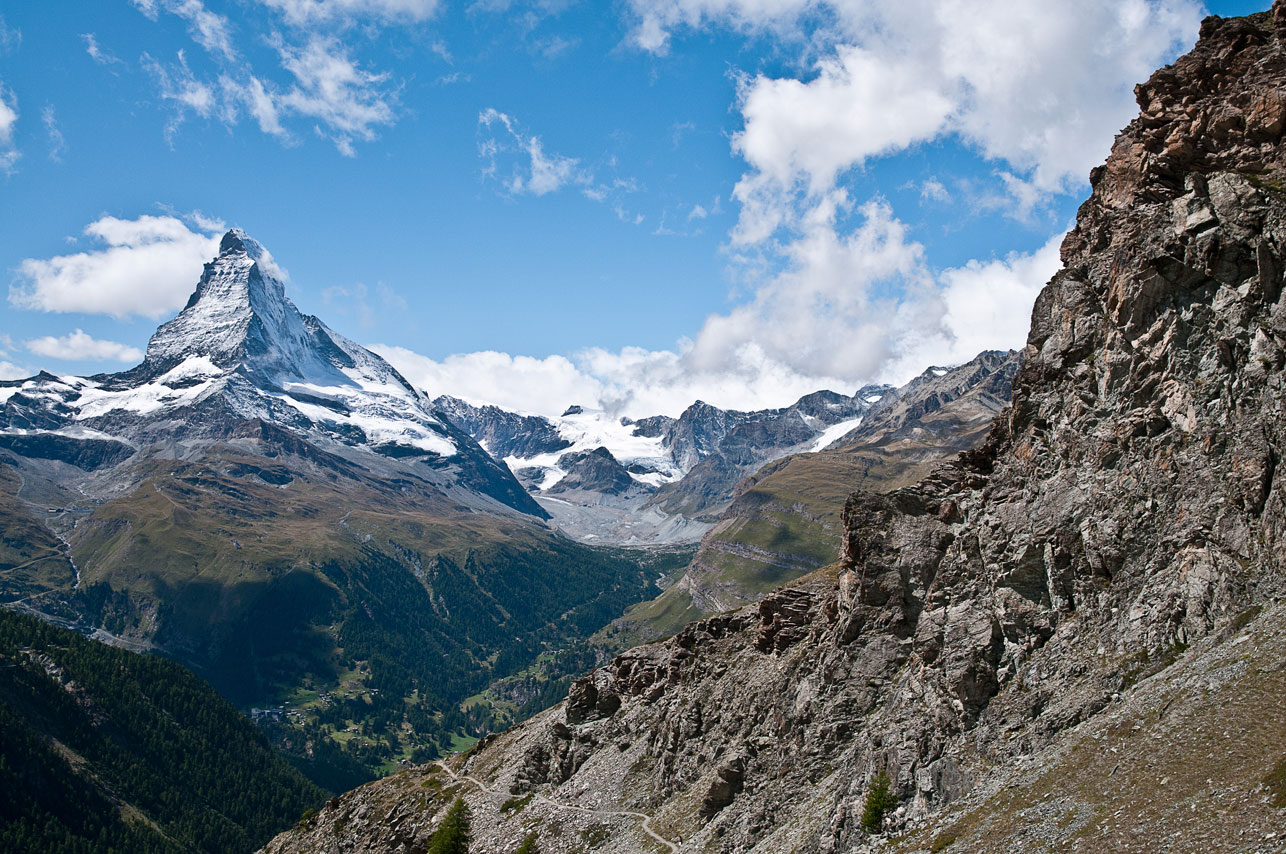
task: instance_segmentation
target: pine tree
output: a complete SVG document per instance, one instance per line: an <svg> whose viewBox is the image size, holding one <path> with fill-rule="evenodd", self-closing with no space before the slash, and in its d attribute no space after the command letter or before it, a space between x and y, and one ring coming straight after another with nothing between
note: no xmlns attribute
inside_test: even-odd
<svg viewBox="0 0 1286 854"><path fill-rule="evenodd" d="M467 854L470 841L471 812L468 806L461 798L457 798L448 811L443 821L430 840L427 854Z"/></svg>
<svg viewBox="0 0 1286 854"><path fill-rule="evenodd" d="M871 782L868 788L861 822L863 829L869 833L877 833L881 830L886 813L898 805L898 800L891 790L891 780L882 769Z"/></svg>

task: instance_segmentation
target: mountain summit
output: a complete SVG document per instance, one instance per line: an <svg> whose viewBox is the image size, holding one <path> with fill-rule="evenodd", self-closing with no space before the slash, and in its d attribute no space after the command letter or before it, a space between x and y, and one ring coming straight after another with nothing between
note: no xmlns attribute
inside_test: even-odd
<svg viewBox="0 0 1286 854"><path fill-rule="evenodd" d="M212 368L237 371L260 388L286 389L293 383L343 387L350 385L397 395L419 396L405 379L380 358L329 329L316 317L302 315L286 295L282 272L266 249L241 229L232 229L223 236L218 256L208 264L188 304L177 317L161 326L150 341L142 370L155 377L177 370L187 374Z"/></svg>
<svg viewBox="0 0 1286 854"><path fill-rule="evenodd" d="M476 442L436 412L433 403L379 356L333 331L315 317L302 314L286 295L283 274L268 251L245 232L234 228L223 236L218 256L208 263L186 307L152 335L143 363L128 371L85 378L42 376L0 385L0 432L35 431L77 458L84 458L84 443L90 435L97 449L112 448L108 457L146 459L162 446L165 454L196 458L234 437L280 428L375 478L410 474L430 492L461 506L504 514L513 511L542 518L546 515L502 465L491 458Z"/></svg>

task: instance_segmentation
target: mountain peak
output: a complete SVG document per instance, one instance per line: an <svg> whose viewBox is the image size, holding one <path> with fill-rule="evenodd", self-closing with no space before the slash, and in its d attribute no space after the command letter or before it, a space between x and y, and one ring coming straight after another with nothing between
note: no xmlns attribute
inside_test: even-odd
<svg viewBox="0 0 1286 854"><path fill-rule="evenodd" d="M267 250L244 231L233 228L221 239L218 256L207 264L191 298L177 317L161 326L149 342L145 364L163 373L191 357L203 357L225 371L241 365L253 369L252 361L275 371L288 367L278 362L314 336L300 313L286 295L282 274Z"/></svg>
<svg viewBox="0 0 1286 854"><path fill-rule="evenodd" d="M219 256L233 252L242 252L257 259L264 251L263 247L246 232L238 227L227 230L221 241L219 249Z"/></svg>

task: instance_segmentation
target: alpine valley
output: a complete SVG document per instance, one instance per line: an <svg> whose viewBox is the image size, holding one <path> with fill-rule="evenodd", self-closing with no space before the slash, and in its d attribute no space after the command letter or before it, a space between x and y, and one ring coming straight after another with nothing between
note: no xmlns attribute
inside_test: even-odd
<svg viewBox="0 0 1286 854"><path fill-rule="evenodd" d="M670 632L724 600L691 593L696 572L711 585L707 569L685 572L703 533L724 553L722 596L745 602L830 561L853 460L895 479L976 443L1007 395L1017 356L987 353L960 369L933 368L904 388L866 387L851 396L821 390L784 409L737 413L697 402L676 418L659 416L634 422L572 405L561 419L547 419L447 397L429 398L380 357L294 308L270 253L243 231L229 230L184 309L152 335L143 363L123 373L81 377L47 375L0 384L1 587L6 605L130 650L163 654L189 667L254 718L274 743L320 786L339 792L412 761L423 762L470 745L479 736L536 712L565 694L572 677L620 652L635 639ZM739 482L766 462L805 458L835 477L795 485L786 519L766 518L773 502L754 502L753 522L740 523L748 502L734 502ZM750 543L753 531L778 530L771 556L755 545L734 549L730 524Z"/></svg>
<svg viewBox="0 0 1286 854"><path fill-rule="evenodd" d="M141 363L125 372L0 381L0 844L16 850L420 854L448 852L806 852L1286 851L1286 487L1278 473L1286 450L1286 0L1238 19L1206 18L1195 49L1135 88L1140 114L1121 132L1061 248L1062 268L1036 298L1025 348L927 368L907 384L817 390L779 408L739 412L696 400L682 412L628 419L592 400L560 400L556 419L414 385L388 361L295 308L273 255L240 228L227 231L183 310L153 333Z"/></svg>

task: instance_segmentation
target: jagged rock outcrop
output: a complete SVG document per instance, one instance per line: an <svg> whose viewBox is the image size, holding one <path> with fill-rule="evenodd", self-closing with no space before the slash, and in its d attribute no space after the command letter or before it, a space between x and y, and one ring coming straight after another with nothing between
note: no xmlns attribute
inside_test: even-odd
<svg viewBox="0 0 1286 854"><path fill-rule="evenodd" d="M509 816L476 784L466 785L483 850L508 850L533 827L546 851L576 851L595 816L607 821L597 851L653 851L653 832L690 851L836 852L864 850L874 842L860 827L864 793L874 774L887 771L900 804L886 822L906 851L1153 850L1280 850L1286 803L1286 714L1280 704L1286 646L1286 490L1279 469L1285 446L1283 366L1286 362L1286 145L1285 0L1269 14L1205 22L1195 50L1137 88L1142 114L1123 131L1063 247L1064 268L1038 296L1011 407L997 420L987 442L913 486L884 495L856 493L845 507L841 561L752 607L692 624L669 641L630 651L590 677L595 691L620 694L621 707L609 716L568 715L569 702L501 735L456 766L487 787L541 792L520 816ZM283 835L269 849L275 853L362 844L362 830ZM535 748L557 737L569 742L574 767L540 762ZM348 796L358 802L404 785L394 778Z"/></svg>
<svg viewBox="0 0 1286 854"><path fill-rule="evenodd" d="M631 491L642 491L643 487L631 477L630 473L611 453L607 448L601 446L591 450L564 454L558 459L559 467L567 473L545 492L552 494L561 494L576 491L601 493L605 495L619 496Z"/></svg>

